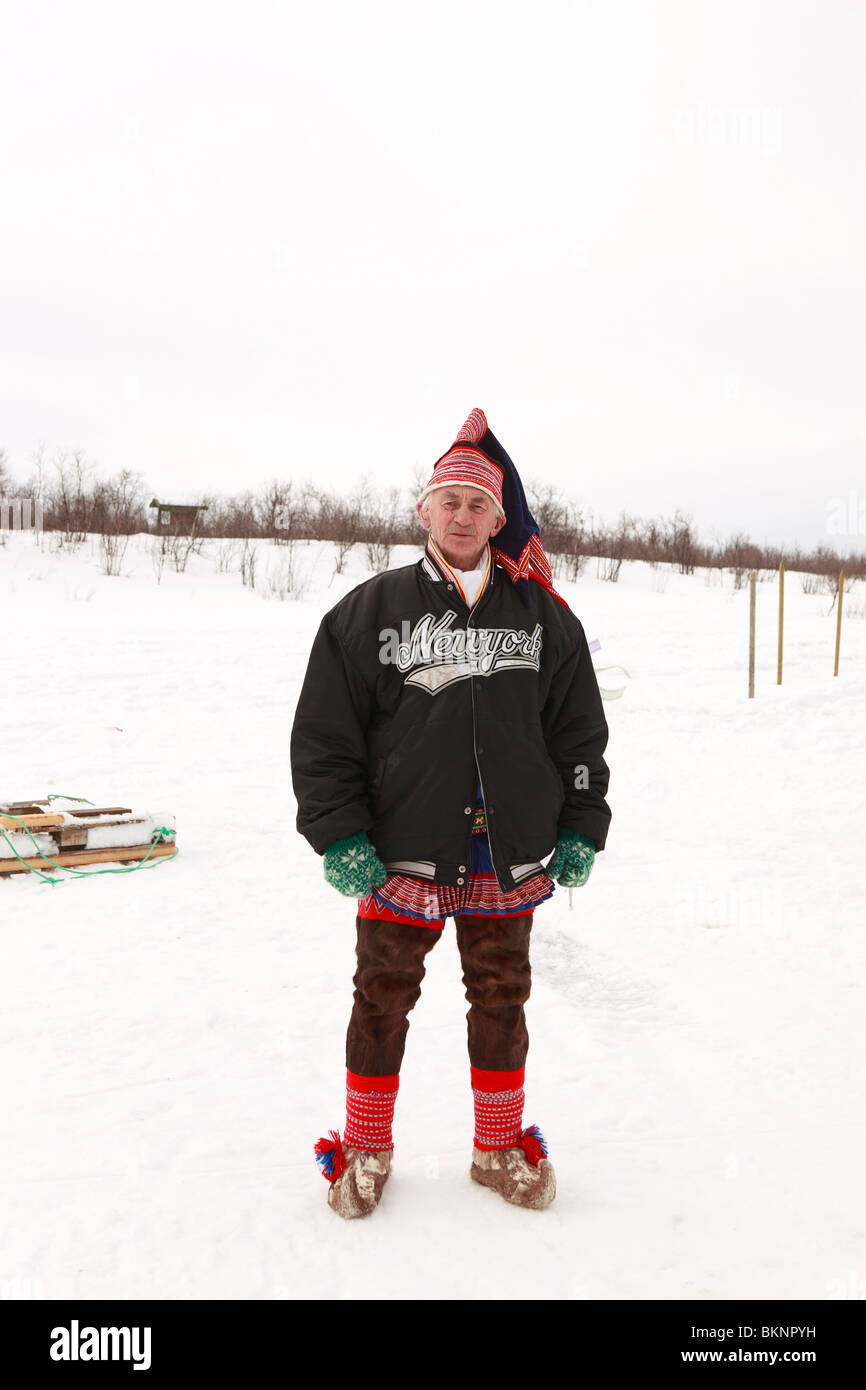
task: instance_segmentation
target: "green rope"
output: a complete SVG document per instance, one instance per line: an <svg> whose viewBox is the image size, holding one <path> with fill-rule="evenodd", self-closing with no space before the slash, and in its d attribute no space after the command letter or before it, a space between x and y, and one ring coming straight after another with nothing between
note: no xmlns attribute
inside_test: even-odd
<svg viewBox="0 0 866 1390"><path fill-rule="evenodd" d="M85 799L76 797L66 796L62 794L49 794L46 798L49 802L58 799L71 800L93 806L96 804Z"/></svg>
<svg viewBox="0 0 866 1390"><path fill-rule="evenodd" d="M52 868L76 877L87 877L102 874L128 873L137 871L145 866L157 844L163 840L168 840L174 832L164 826L156 828L152 833L152 842L146 855L137 863L112 869L92 870L79 870L70 865L60 865L50 859L42 852L29 828L21 818L8 812L0 811L0 816L17 821L36 848L37 856ZM5 830L0 827L0 834L12 850L13 854L28 870L39 878L43 884L47 883L53 886L69 880L54 878L44 873L19 855ZM161 856L147 866L153 869L163 863L171 861L179 852L176 844L172 855ZM48 800L61 799L83 801L83 798L65 797L58 794L47 798ZM96 804L88 801L89 806ZM121 851L125 847L116 847Z"/></svg>

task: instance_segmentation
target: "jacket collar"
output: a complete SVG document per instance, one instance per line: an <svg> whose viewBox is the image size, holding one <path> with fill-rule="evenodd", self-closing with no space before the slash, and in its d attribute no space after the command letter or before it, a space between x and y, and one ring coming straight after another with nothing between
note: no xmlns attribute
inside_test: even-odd
<svg viewBox="0 0 866 1390"><path fill-rule="evenodd" d="M425 552L420 563L423 571L434 583L443 581L453 584L469 607L475 607L493 581L494 568L492 550L489 541L486 546L484 562L486 566L483 581L474 602L469 605L458 575L442 554L433 540L432 536L428 535Z"/></svg>

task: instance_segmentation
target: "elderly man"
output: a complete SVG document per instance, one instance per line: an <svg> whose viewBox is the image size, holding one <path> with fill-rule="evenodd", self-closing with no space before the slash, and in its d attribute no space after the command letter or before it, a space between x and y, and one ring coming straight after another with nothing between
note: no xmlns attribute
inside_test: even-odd
<svg viewBox="0 0 866 1390"><path fill-rule="evenodd" d="M534 909L560 886L583 886L608 833L607 724L582 625L552 587L550 568L514 465L476 408L436 464L416 506L429 538L419 561L361 583L325 615L315 640L295 717L291 749L298 829L324 859L324 876L338 891L357 900L357 972L346 1046L346 1127L315 1145L332 1208L345 1218L366 1215L376 1207L391 1169L393 1115L410 1012L420 995L425 957L453 915L467 996L468 1048L476 1123L469 1176L511 1202L540 1210L555 1196L555 1174L540 1130L522 1125L528 1037L523 1007L530 993L529 941Z"/></svg>

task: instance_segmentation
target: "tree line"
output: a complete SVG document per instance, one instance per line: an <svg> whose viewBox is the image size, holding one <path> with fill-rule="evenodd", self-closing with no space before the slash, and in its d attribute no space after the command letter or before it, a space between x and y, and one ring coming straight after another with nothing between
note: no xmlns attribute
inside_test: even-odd
<svg viewBox="0 0 866 1390"><path fill-rule="evenodd" d="M844 552L823 543L808 551L797 545L759 545L741 531L724 540L707 543L699 538L691 517L678 510L670 517L636 518L622 512L615 523L604 522L552 485L532 481L524 486L556 577L577 580L590 556L596 559L599 577L615 581L624 560L673 564L681 573L690 574L699 568L730 569L738 587L751 570L777 570L783 560L786 569L831 580L843 569L849 578L866 578L866 553L849 548ZM195 538L267 539L281 545L305 539L334 542L343 556L355 545L366 546L375 568L386 567L393 545L417 544L422 536L413 501L428 479L416 468L412 489L375 489L366 478L345 494L326 491L310 481L273 480L261 488L227 496L212 494L195 499L202 507L195 523ZM39 453L31 477L20 487L12 478L4 451L0 448L0 498L28 498L41 504L42 530L61 533L70 544L91 534L108 538L156 532L156 520L142 476L127 469L103 479L80 451L58 454L49 465ZM173 518L168 532L187 528Z"/></svg>

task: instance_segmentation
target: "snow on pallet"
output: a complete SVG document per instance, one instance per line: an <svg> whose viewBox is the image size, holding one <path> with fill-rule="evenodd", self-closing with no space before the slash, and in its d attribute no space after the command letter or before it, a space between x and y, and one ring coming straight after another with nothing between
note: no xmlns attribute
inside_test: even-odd
<svg viewBox="0 0 866 1390"><path fill-rule="evenodd" d="M104 862L132 862L146 858L150 861L175 854L175 822L172 816L138 813L124 806L82 808L81 803L71 799L46 797L23 801L0 801L0 875L47 868L43 855L57 865L72 866ZM154 834L168 831L168 838L162 833L158 843L153 843Z"/></svg>

